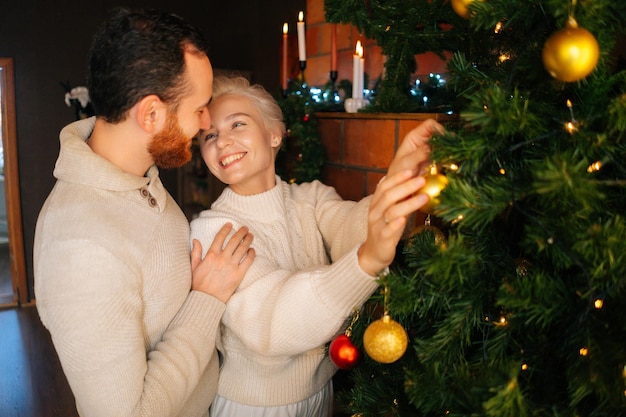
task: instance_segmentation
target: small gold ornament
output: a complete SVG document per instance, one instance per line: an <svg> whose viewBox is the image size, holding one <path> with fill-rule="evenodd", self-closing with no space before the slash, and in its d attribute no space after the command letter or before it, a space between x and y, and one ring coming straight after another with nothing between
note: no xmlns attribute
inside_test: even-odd
<svg viewBox="0 0 626 417"><path fill-rule="evenodd" d="M576 20L570 16L567 21L565 27L552 34L549 39L545 42L542 54L544 66L551 76L558 80L566 82L573 82L584 78L594 70L598 62L600 53L598 43L596 39L590 32L583 28L578 27Z"/></svg>
<svg viewBox="0 0 626 417"><path fill-rule="evenodd" d="M430 231L434 236L434 242L437 247L444 249L447 247L447 241L445 236L443 232L438 228L434 226L428 225L421 225L412 230L409 236L409 242L412 237L425 231Z"/></svg>
<svg viewBox="0 0 626 417"><path fill-rule="evenodd" d="M437 227L431 225L431 216L427 214L424 224L416 227L409 233L407 240L408 241L407 245L410 249L412 246L413 237L425 231L431 232L434 236L434 242L436 246L442 249L447 249L447 240L445 234Z"/></svg>
<svg viewBox="0 0 626 417"><path fill-rule="evenodd" d="M430 172L424 175L426 182L424 186L418 190L418 193L423 193L429 196L429 202L418 210L421 212L428 214L434 214L437 206L439 205L440 201L438 197L441 192L448 184L448 178L438 172L436 165L432 164L430 168Z"/></svg>
<svg viewBox="0 0 626 417"><path fill-rule="evenodd" d="M461 17L465 19L469 19L471 16L468 6L475 0L451 0L451 4L454 11Z"/></svg>
<svg viewBox="0 0 626 417"><path fill-rule="evenodd" d="M388 314L384 314L382 318L371 323L367 328L363 336L363 342L365 350L370 357L378 362L387 364L392 363L399 359L406 351L408 344L408 338L405 329L397 322L392 319Z"/></svg>

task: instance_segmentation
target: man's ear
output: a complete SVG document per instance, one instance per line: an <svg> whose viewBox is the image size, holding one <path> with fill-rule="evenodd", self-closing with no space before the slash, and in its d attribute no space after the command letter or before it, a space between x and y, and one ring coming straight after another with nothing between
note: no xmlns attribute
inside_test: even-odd
<svg viewBox="0 0 626 417"><path fill-rule="evenodd" d="M144 97L136 105L136 121L140 127L148 133L153 135L161 130L165 124L167 111L166 106L157 95L152 94Z"/></svg>

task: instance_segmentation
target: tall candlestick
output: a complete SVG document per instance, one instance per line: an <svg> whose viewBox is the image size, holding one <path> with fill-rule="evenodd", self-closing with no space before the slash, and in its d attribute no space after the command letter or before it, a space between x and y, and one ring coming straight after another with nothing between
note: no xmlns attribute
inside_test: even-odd
<svg viewBox="0 0 626 417"><path fill-rule="evenodd" d="M284 23L283 27L282 50L282 62L281 83L283 91L287 91L288 85L287 69L288 47L288 24Z"/></svg>
<svg viewBox="0 0 626 417"><path fill-rule="evenodd" d="M331 66L330 70L333 71L337 71L337 53L336 34L337 36L336 29L336 24L331 24Z"/></svg>
<svg viewBox="0 0 626 417"><path fill-rule="evenodd" d="M300 11L298 17L297 28L298 36L298 40L299 60L302 62L306 61L306 54L305 25L303 19L304 16L303 11Z"/></svg>

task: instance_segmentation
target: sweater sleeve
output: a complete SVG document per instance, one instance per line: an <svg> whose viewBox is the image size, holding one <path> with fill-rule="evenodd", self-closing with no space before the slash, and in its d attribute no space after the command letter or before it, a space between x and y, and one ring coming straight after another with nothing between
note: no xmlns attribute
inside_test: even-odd
<svg viewBox="0 0 626 417"><path fill-rule="evenodd" d="M314 210L318 229L321 234L328 253L333 261L341 257L355 246L363 243L367 236L367 219L371 196L366 197L358 202L344 200L339 196L334 188L317 181L313 181L293 188L302 199L315 202ZM311 199L312 194L315 198Z"/></svg>
<svg viewBox="0 0 626 417"><path fill-rule="evenodd" d="M77 408L83 417L112 416L176 416L191 396L214 353L216 334L225 305L214 298L201 293L191 292L153 350L148 352L144 336L141 284L138 273L101 246L86 241L65 241L47 247L38 259L63 259L63 262L48 262L37 266L37 306L43 322L50 331L65 373L76 398ZM88 278L83 271L89 271Z"/></svg>
<svg viewBox="0 0 626 417"><path fill-rule="evenodd" d="M273 356L295 355L318 347L329 341L340 329L354 309L362 305L378 286L377 280L360 269L358 264L355 246L331 265L322 265L296 272L280 269L269 250L260 243L260 239L255 239L256 257L243 282L227 304L227 308L222 320L224 325L249 349L262 355ZM198 218L191 223L191 238L199 239L204 247L210 243L221 225L230 220L238 228L241 224L232 218Z"/></svg>

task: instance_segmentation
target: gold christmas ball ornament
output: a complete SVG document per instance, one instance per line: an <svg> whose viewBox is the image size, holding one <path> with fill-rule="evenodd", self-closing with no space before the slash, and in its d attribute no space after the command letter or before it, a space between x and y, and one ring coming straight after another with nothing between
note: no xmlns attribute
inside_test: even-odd
<svg viewBox="0 0 626 417"><path fill-rule="evenodd" d="M573 82L584 78L594 70L598 62L600 54L598 42L594 36L584 28L580 28L574 18L570 17L567 22L565 27L552 34L544 45L542 54L544 66L551 76L558 80L566 82Z"/></svg>
<svg viewBox="0 0 626 417"><path fill-rule="evenodd" d="M429 202L418 210L421 212L427 214L434 214L436 207L440 204L439 196L441 192L448 184L448 178L437 172L437 167L432 166L430 172L424 175L426 182L424 186L418 190L418 193L423 193L429 196Z"/></svg>
<svg viewBox="0 0 626 417"><path fill-rule="evenodd" d="M475 0L451 0L451 5L454 11L461 17L465 19L469 19L471 16L468 6Z"/></svg>
<svg viewBox="0 0 626 417"><path fill-rule="evenodd" d="M411 246L412 237L425 231L430 231L434 236L434 242L437 247L444 249L447 247L447 240L445 234L438 228L434 226L424 224L417 227L410 232L408 240L409 242L409 246Z"/></svg>
<svg viewBox="0 0 626 417"><path fill-rule="evenodd" d="M387 364L392 363L399 359L406 351L408 344L408 338L405 330L399 323L395 321L386 313L382 318L371 323L367 328L363 336L363 342L365 350L372 359L378 362Z"/></svg>

